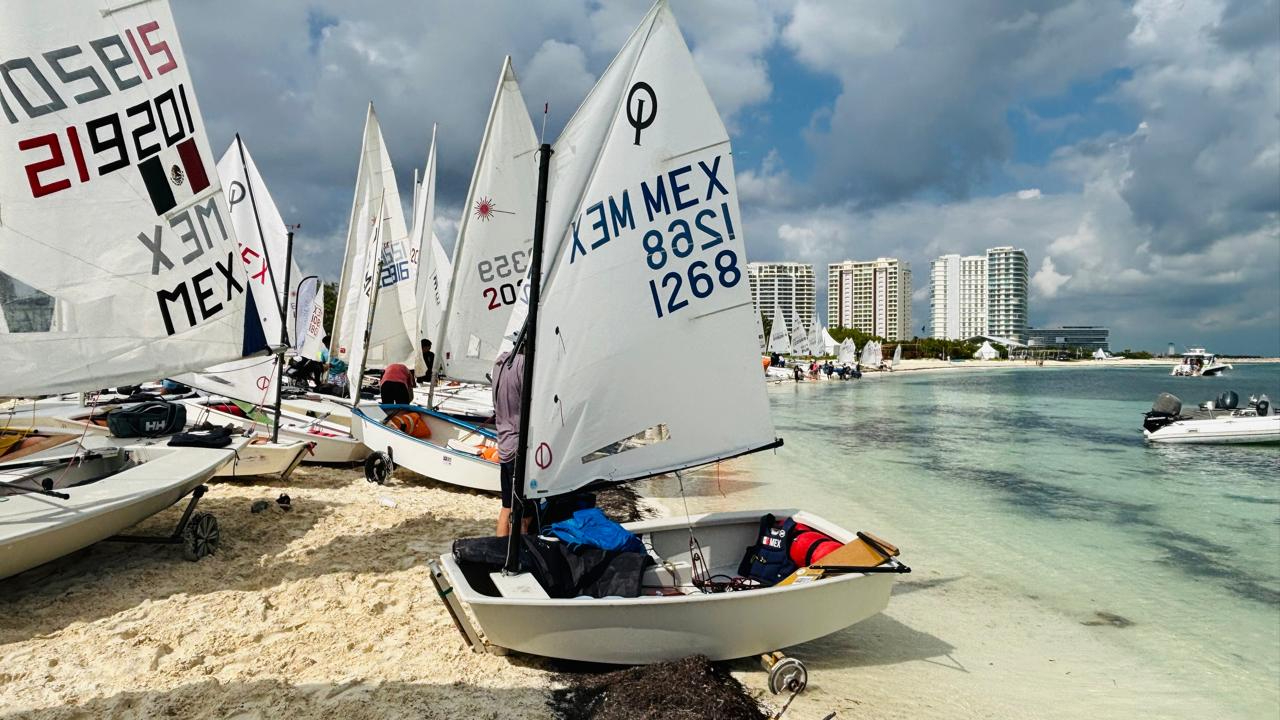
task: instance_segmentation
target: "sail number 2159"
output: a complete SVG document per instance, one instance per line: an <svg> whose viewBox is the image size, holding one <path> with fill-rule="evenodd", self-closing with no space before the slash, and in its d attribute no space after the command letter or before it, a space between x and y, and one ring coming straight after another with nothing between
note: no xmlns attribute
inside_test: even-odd
<svg viewBox="0 0 1280 720"><path fill-rule="evenodd" d="M723 243L736 239L727 205L721 205L727 238L710 221L716 220L716 211L704 208L693 220L700 236L696 240L688 221L678 218L671 222L665 235L660 229L650 229L641 239L648 267L657 272L664 271L671 259L687 259L697 251L701 251L699 258L692 261L683 271L673 268L652 279L648 283L656 316L662 318L689 305L691 299L700 300L710 297L718 286L728 288L735 287L742 279L743 273L737 252Z"/></svg>

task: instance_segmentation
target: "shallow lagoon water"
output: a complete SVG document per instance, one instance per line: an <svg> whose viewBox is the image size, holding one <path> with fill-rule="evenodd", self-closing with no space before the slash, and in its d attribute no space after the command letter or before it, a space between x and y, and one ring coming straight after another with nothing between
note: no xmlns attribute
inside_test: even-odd
<svg viewBox="0 0 1280 720"><path fill-rule="evenodd" d="M1167 368L1015 368L982 372L903 373L848 382L787 383L769 388L774 423L787 444L775 453L762 453L684 478L690 511L755 507L807 507L849 527L882 533L903 547L903 558L917 570L908 580L996 588L1001 595L1031 604L1040 615L1084 628L1089 640L1141 666L1141 672L1177 689L1153 714L1198 716L1277 717L1280 700L1280 446L1148 446L1141 437L1141 415L1160 391L1174 392L1189 407L1231 388L1244 398L1262 392L1280 400L1280 365L1242 365L1222 378L1171 378ZM1002 636L1001 618L971 618L991 628L991 637L1008 644L1040 642L1033 628ZM683 509L671 483L655 488L675 512ZM1130 705L1111 705L1118 715L1146 707L1137 696Z"/></svg>

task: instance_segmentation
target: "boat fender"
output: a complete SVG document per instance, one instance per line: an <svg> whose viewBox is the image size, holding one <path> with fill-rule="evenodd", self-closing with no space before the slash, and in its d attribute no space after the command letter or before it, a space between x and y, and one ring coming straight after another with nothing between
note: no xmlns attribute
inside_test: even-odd
<svg viewBox="0 0 1280 720"><path fill-rule="evenodd" d="M796 530L797 524L792 518L785 518L780 521L771 514L765 514L761 519L756 543L748 548L738 568L738 575L755 580L766 586L772 586L796 570L796 566L790 556L791 546Z"/></svg>

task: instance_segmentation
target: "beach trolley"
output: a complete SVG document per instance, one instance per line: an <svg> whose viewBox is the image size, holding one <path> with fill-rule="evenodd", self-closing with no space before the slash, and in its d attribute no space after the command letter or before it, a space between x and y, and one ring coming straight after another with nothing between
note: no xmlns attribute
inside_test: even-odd
<svg viewBox="0 0 1280 720"><path fill-rule="evenodd" d="M772 424L761 373L729 138L665 0L658 0L564 129L557 146L541 145L528 301L517 305L507 330L516 335L513 354L524 353L521 430L513 486L513 528L542 504L583 490L698 467L781 446ZM759 583L741 577L757 558L773 557L774 520L757 511L720 512L630 523L644 552L617 552L608 561L629 557L633 596L606 595L597 582L588 593L548 580L556 552L571 564L569 545L515 533L509 538L462 542L432 565L432 579L464 637L477 649L503 649L562 659L621 664L652 663L700 653L717 660L765 654L781 688L803 684L803 667L774 651L832 633L884 610L896 575L909 571L889 544L802 510L786 510L782 533L799 523L826 537L832 554L802 567ZM652 348L677 348L689 357L710 358L650 383ZM484 548L483 541L498 545L497 562L458 561L462 548ZM658 192L671 195L657 207L640 204Z"/></svg>

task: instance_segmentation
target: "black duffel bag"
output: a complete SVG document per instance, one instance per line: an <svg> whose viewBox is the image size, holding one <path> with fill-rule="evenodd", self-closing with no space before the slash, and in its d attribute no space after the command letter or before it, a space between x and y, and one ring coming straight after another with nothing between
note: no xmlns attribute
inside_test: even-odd
<svg viewBox="0 0 1280 720"><path fill-rule="evenodd" d="M181 431L186 423L185 405L159 401L149 401L119 408L110 412L107 416L108 427L112 435L118 438L153 437L171 434Z"/></svg>

